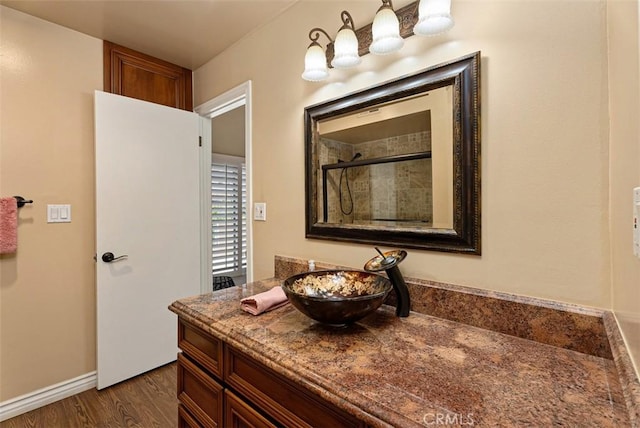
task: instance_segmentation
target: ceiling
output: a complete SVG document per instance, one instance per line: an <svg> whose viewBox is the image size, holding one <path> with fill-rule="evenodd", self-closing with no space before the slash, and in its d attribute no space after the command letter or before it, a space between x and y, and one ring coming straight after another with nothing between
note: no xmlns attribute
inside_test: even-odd
<svg viewBox="0 0 640 428"><path fill-rule="evenodd" d="M0 0L0 4L103 40L107 40L192 70L196 69L248 34L273 19L299 0L82 0Z"/></svg>
<svg viewBox="0 0 640 428"><path fill-rule="evenodd" d="M387 120L377 121L366 124L329 133L323 134L321 137L350 144L357 144L410 134L429 131L431 127L431 120L430 111L426 110L419 112L402 116L395 117Z"/></svg>

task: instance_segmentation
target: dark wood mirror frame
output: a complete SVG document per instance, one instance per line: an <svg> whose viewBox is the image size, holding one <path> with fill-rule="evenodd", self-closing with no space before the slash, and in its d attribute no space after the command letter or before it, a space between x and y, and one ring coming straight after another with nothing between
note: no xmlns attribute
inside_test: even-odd
<svg viewBox="0 0 640 428"><path fill-rule="evenodd" d="M311 238L404 248L411 248L481 255L480 219L481 215L480 196L480 51L452 61L428 68L419 72L332 100L305 108L305 162L306 238ZM453 187L454 205L452 229L394 227L338 224L318 222L317 194L322 191L316 188L319 169L315 140L318 121L327 119L422 93L449 85L453 86Z"/></svg>

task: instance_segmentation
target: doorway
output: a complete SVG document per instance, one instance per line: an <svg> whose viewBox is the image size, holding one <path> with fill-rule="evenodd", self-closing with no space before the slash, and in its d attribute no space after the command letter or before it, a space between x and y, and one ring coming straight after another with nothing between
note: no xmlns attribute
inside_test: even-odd
<svg viewBox="0 0 640 428"><path fill-rule="evenodd" d="M201 281L203 293L212 291L214 274L233 276L236 286L253 280L252 267L252 227L249 208L252 202L251 181L251 150L252 144L251 121L251 81L248 81L195 108L195 112L206 120L201 121L203 139L200 163L201 201ZM213 212L212 194L216 191L221 192L220 183L228 183L233 192L241 198L240 204L235 208L231 199L227 205L230 219L234 217L239 223L230 227L231 232L225 238L220 235L222 228L216 225L215 220L221 221L220 210ZM231 139L238 140L238 131L242 131L244 140L243 147L237 147L236 143L230 145L224 142L226 134L237 135ZM214 175L219 185L212 184ZM244 129L225 129L239 126ZM237 115L244 115L238 123ZM244 229L242 223L242 215L244 211ZM214 127L221 132L213 132ZM233 162L229 157L236 158Z"/></svg>

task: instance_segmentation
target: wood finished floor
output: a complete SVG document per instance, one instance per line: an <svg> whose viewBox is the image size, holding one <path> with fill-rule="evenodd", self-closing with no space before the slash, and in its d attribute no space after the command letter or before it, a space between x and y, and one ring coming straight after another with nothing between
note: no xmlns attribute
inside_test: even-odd
<svg viewBox="0 0 640 428"><path fill-rule="evenodd" d="M146 427L172 428L177 426L177 415L178 401L176 397L176 364L172 363L113 386L99 391L95 388L10 419L0 423L0 428L25 428L29 427L48 428L65 428L88 427L95 428Z"/></svg>

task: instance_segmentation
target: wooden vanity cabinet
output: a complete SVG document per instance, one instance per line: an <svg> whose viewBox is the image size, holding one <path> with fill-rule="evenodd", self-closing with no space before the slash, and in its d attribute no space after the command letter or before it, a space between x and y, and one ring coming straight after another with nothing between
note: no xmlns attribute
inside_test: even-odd
<svg viewBox="0 0 640 428"><path fill-rule="evenodd" d="M365 424L302 386L284 377L268 367L179 317L178 322L178 345L182 352L178 354L177 366L178 374L178 384L177 391L179 400L178 421L180 427L198 427L271 428L279 426L294 427L364 427Z"/></svg>

